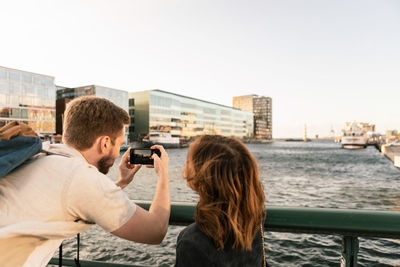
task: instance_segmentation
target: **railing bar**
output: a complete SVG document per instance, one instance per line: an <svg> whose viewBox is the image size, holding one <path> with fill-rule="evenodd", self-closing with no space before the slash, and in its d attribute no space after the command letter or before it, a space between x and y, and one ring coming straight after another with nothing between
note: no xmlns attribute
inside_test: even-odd
<svg viewBox="0 0 400 267"><path fill-rule="evenodd" d="M147 266L139 265L123 264L106 262L96 261L81 260L79 261L81 267L114 267L149 267ZM75 262L74 259L63 258L63 266L75 266ZM58 265L58 258L52 258L49 263L50 264Z"/></svg>
<svg viewBox="0 0 400 267"><path fill-rule="evenodd" d="M264 227L264 232L280 232L289 233L308 234L329 235L340 236L344 236L365 237L390 238L395 239L400 239L400 234L387 234L373 233L369 234L364 232L348 231L323 230L307 229L302 228L298 229L294 228L284 228L280 227L280 228L271 227L267 224L265 224ZM171 224L174 225L176 224Z"/></svg>
<svg viewBox="0 0 400 267"><path fill-rule="evenodd" d="M348 267L357 266L358 251L359 249L358 237L374 237L400 239L400 227L397 226L400 219L400 213L391 211L362 210L350 209L316 208L290 207L284 207L270 206L266 208L267 218L264 224L264 228L265 232L286 232L304 234L335 235L344 236L343 243L342 254L350 265L343 265ZM187 225L194 222L195 203L180 203L174 202L171 206L171 212L170 225ZM136 265L118 264L88 261L81 261L83 266L89 266L132 267ZM138 205L146 209L150 207L150 201L133 201ZM73 266L75 261L63 258L63 264L66 266ZM50 263L57 265L59 259L53 258Z"/></svg>
<svg viewBox="0 0 400 267"><path fill-rule="evenodd" d="M397 224L400 220L400 213L391 211L362 210L352 209L316 208L292 207L287 207L267 206L266 210L267 214L267 218L264 224L265 229L270 231L306 233L327 234L353 236L377 237L392 238L400 238L400 229ZM171 206L171 212L170 225L186 225L192 223L194 220L195 203L185 203L173 202ZM150 201L133 201L147 210L150 205Z"/></svg>

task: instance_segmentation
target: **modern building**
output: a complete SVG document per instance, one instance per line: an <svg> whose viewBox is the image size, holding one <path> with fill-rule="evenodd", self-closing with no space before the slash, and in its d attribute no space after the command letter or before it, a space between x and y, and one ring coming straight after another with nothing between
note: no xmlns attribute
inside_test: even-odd
<svg viewBox="0 0 400 267"><path fill-rule="evenodd" d="M185 140L189 140L201 134L218 134L226 136L234 136L240 138L251 138L253 133L253 114L249 112L245 112L238 109L206 101L156 89L138 92L129 93L129 98L134 100L134 119L135 125L131 140L139 140L153 133L159 132L164 133L168 133L174 138L178 137Z"/></svg>
<svg viewBox="0 0 400 267"><path fill-rule="evenodd" d="M62 134L63 115L68 102L77 97L85 95L92 95L105 98L129 112L129 105L128 92L123 90L115 89L102 86L94 85L89 85L80 87L72 88L57 86L57 90L56 95L57 95L56 106L56 124L57 134ZM128 135L128 130L126 136L126 142Z"/></svg>
<svg viewBox="0 0 400 267"><path fill-rule="evenodd" d="M86 86L71 88L57 86L57 99L73 99L80 96L85 95L94 95L100 97L106 98L108 99L128 112L128 92L123 90L115 89L97 85L90 85Z"/></svg>
<svg viewBox="0 0 400 267"><path fill-rule="evenodd" d="M254 115L254 138L261 140L272 140L272 100L270 97L260 96L253 94L252 95L238 96L233 98L233 107L248 112L252 112Z"/></svg>
<svg viewBox="0 0 400 267"><path fill-rule="evenodd" d="M55 133L55 110L56 88L54 82L55 78L51 76L34 73L0 66L0 128L10 121L19 121L27 124L38 133L44 135L51 135Z"/></svg>

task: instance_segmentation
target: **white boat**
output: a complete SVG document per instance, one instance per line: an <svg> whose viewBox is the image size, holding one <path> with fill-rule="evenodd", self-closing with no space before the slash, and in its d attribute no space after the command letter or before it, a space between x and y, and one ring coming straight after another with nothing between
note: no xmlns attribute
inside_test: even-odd
<svg viewBox="0 0 400 267"><path fill-rule="evenodd" d="M124 152L128 150L130 146L126 144L124 144L120 146L120 152Z"/></svg>
<svg viewBox="0 0 400 267"><path fill-rule="evenodd" d="M143 139L143 141L147 141L153 144L163 145L165 147L170 147L168 148L175 147L179 147L180 145L180 137L178 136L172 136L171 133L167 132L150 132L149 136L148 134L148 139Z"/></svg>
<svg viewBox="0 0 400 267"><path fill-rule="evenodd" d="M350 149L366 148L368 145L368 138L366 132L355 122L354 122L350 124L348 123L347 122L346 127L343 131L343 134L341 138L341 145L343 148Z"/></svg>
<svg viewBox="0 0 400 267"><path fill-rule="evenodd" d="M400 168L400 154L399 156L395 156L394 159L394 166L398 168Z"/></svg>

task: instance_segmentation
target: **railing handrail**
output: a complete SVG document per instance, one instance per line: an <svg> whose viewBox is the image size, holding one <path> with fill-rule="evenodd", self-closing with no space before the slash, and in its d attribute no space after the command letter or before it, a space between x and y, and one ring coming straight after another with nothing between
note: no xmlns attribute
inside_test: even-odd
<svg viewBox="0 0 400 267"><path fill-rule="evenodd" d="M358 251L359 247L358 236L375 237L383 237L400 239L400 212L357 209L319 208L299 207L277 206L272 206L266 205L266 212L267 216L264 222L264 227L265 231L324 234L342 236L342 247L341 266L346 267L353 267L357 266ZM187 225L194 222L194 215L196 204L183 202L172 202L171 207L170 225ZM122 264L105 263L90 261L82 261L81 266L99 266L110 267L135 266ZM135 203L145 209L149 209L151 202L147 201L137 200ZM72 259L66 259L63 263L68 266L72 266L74 263ZM53 258L50 263L57 264L58 259Z"/></svg>
<svg viewBox="0 0 400 267"><path fill-rule="evenodd" d="M309 233L339 235L354 236L383 237L396 238L400 238L400 212L394 211L385 211L362 209L317 208L280 206L272 206L266 205L266 218L264 225L266 231L290 232L299 233ZM171 205L171 211L170 224L175 225L186 225L194 222L194 213L196 204L183 202L173 202ZM150 206L151 201L133 201L138 205L146 209Z"/></svg>

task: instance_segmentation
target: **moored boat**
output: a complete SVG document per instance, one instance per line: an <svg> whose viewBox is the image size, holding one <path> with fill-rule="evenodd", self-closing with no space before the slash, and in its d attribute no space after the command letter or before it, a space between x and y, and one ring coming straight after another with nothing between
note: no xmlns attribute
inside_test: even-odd
<svg viewBox="0 0 400 267"><path fill-rule="evenodd" d="M124 152L128 150L130 146L126 144L122 144L124 145L121 145L120 150L120 152Z"/></svg>
<svg viewBox="0 0 400 267"><path fill-rule="evenodd" d="M368 146L368 138L365 131L355 122L346 124L346 128L343 130L343 134L341 138L341 144L342 148L350 149L354 149L365 148Z"/></svg>
<svg viewBox="0 0 400 267"><path fill-rule="evenodd" d="M167 132L150 132L146 139L145 137L142 141L148 142L152 144L162 145L166 148L176 148L180 147L180 137L171 135L171 133Z"/></svg>

